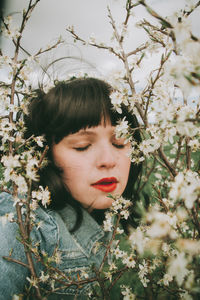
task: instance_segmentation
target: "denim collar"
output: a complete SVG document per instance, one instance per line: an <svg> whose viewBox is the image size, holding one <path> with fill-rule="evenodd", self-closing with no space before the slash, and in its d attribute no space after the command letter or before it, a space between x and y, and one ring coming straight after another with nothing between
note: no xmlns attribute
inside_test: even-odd
<svg viewBox="0 0 200 300"><path fill-rule="evenodd" d="M76 231L71 234L77 243L78 243L82 250L84 254L88 257L90 256L92 248L93 248L95 243L102 238L105 234L103 230L98 224L86 210L82 209L83 213L83 220L81 226ZM69 231L72 228L75 223L76 219L76 215L74 209L69 206L68 206L63 209L59 211L58 212L58 213L61 217L63 221L66 225Z"/></svg>

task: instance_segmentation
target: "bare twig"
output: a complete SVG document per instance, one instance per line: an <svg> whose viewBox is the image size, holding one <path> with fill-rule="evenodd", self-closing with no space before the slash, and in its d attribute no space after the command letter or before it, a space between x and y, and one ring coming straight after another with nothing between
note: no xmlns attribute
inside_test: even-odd
<svg viewBox="0 0 200 300"><path fill-rule="evenodd" d="M107 50L115 55L119 58L122 59L121 55L115 51L113 47L104 45L102 44L100 44L88 42L83 39L76 34L73 29L71 29L67 28L66 30L73 36L75 40L82 42L84 45L88 45L87 44L93 47L95 47L101 49Z"/></svg>
<svg viewBox="0 0 200 300"><path fill-rule="evenodd" d="M185 140L186 142L186 165L188 170L191 169L191 147L189 146L189 142L190 140L187 136Z"/></svg>
<svg viewBox="0 0 200 300"><path fill-rule="evenodd" d="M142 51L146 49L147 48L149 43L147 41L145 44L140 46L141 47L138 47L134 50L127 53L126 56L129 57L129 56L137 54L137 53Z"/></svg>
<svg viewBox="0 0 200 300"><path fill-rule="evenodd" d="M45 157L48 151L49 147L47 146L45 146L45 148L40 159L39 163L38 164L38 168L40 168L43 160L44 160Z"/></svg>
<svg viewBox="0 0 200 300"><path fill-rule="evenodd" d="M30 269L30 266L28 264L22 263L24 262L11 258L13 257L7 256L3 256L3 259L7 260L7 261L16 263L25 267L29 269Z"/></svg>
<svg viewBox="0 0 200 300"><path fill-rule="evenodd" d="M165 165L172 175L174 178L177 174L177 170L176 172L174 165L173 167L167 158L161 146L158 150L158 153L160 157L163 161Z"/></svg>
<svg viewBox="0 0 200 300"><path fill-rule="evenodd" d="M29 239L28 233L23 223L23 221L21 211L21 207L17 202L16 207L18 223L21 235L22 241L26 241L25 242ZM25 243L22 244L24 244L24 248L28 263L29 267L32 276L35 280L37 277L37 276L34 265L32 257L28 247L27 247ZM41 297L40 289L38 285L36 283L36 292L39 299L43 299Z"/></svg>
<svg viewBox="0 0 200 300"><path fill-rule="evenodd" d="M184 11L184 14L187 16L189 16L196 8L200 6L200 1L198 1L193 8L189 11Z"/></svg>
<svg viewBox="0 0 200 300"><path fill-rule="evenodd" d="M146 0L139 0L141 1L137 1L142 5L143 5L152 16L160 21L161 21L162 24L166 26L164 27L173 28L173 26L167 21L156 12L149 6L147 4L145 1Z"/></svg>

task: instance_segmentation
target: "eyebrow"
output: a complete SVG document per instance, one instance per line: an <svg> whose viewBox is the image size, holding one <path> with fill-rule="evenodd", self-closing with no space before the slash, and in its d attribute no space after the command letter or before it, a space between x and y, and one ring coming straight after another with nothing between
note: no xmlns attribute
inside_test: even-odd
<svg viewBox="0 0 200 300"><path fill-rule="evenodd" d="M85 131L80 131L79 134L82 135L95 135L96 133L95 132L86 130L87 131L83 130Z"/></svg>
<svg viewBox="0 0 200 300"><path fill-rule="evenodd" d="M67 138L69 142L75 142L73 141L77 140L77 138L85 137L86 138L93 137L97 134L95 132L82 130L82 131L72 134L68 135Z"/></svg>
<svg viewBox="0 0 200 300"><path fill-rule="evenodd" d="M89 130L87 129L85 130L84 129L80 130L80 131L70 135L67 137L73 140L73 138L82 137L93 137L97 135L97 133L92 131L91 129L91 132L89 128ZM115 133L111 131L113 137L114 135L115 137Z"/></svg>
<svg viewBox="0 0 200 300"><path fill-rule="evenodd" d="M89 136L96 135L96 133L91 131L83 130L82 131L75 133L74 136Z"/></svg>

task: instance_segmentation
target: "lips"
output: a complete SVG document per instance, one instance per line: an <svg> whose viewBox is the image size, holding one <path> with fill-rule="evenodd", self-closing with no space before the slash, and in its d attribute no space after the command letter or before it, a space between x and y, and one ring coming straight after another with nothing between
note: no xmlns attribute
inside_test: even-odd
<svg viewBox="0 0 200 300"><path fill-rule="evenodd" d="M107 193L109 193L115 190L117 186L118 181L117 180L115 177L111 177L109 178L103 178L96 182L97 183L92 184L93 187Z"/></svg>

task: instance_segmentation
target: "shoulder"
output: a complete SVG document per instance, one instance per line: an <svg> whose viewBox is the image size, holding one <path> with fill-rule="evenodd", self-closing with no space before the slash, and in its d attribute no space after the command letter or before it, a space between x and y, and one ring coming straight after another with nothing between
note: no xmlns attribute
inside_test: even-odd
<svg viewBox="0 0 200 300"><path fill-rule="evenodd" d="M0 238L1 242L0 246L0 250L11 248L15 243L15 239L17 232L17 224L9 222L16 216L15 214L15 210L13 206L12 195L11 195L7 193L1 193L0 196Z"/></svg>
<svg viewBox="0 0 200 300"><path fill-rule="evenodd" d="M6 249L8 245L10 248L18 244L22 244L17 241L16 236L20 237L19 236L19 230L18 226L16 222L12 222L12 219L17 219L16 211L15 202L12 194L7 193L3 191L0 195L0 237L2 242L0 248ZM32 230L31 235L34 242L39 241L43 249L51 254L53 250L54 246L58 241L58 226L56 221L48 212L43 209L39 207L34 213L35 225Z"/></svg>
<svg viewBox="0 0 200 300"><path fill-rule="evenodd" d="M11 211L14 211L13 202L14 204L13 197L11 194L5 192L1 192L3 193L0 193L0 216L5 215L3 214L7 213Z"/></svg>
<svg viewBox="0 0 200 300"><path fill-rule="evenodd" d="M0 193L0 234L1 242L0 249L5 248L6 248L11 241L11 245L13 244L15 240L13 237L16 236L17 230L17 224L9 222L16 217L16 214L15 209L13 205L13 198L11 194L3 192L4 193Z"/></svg>

